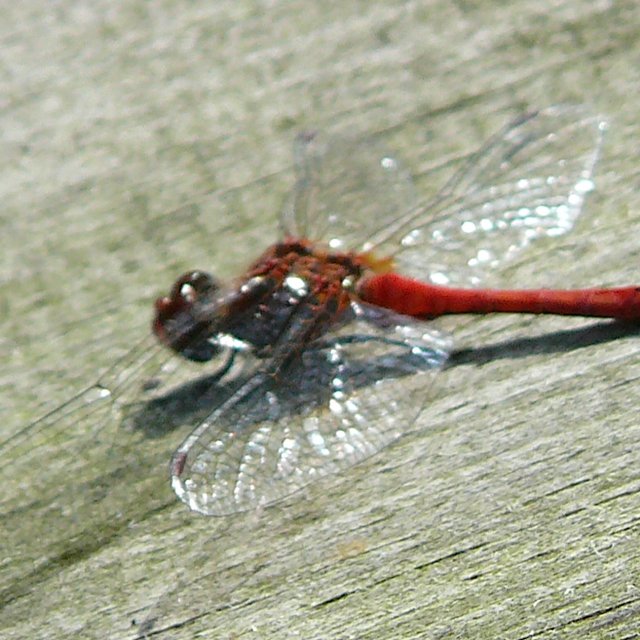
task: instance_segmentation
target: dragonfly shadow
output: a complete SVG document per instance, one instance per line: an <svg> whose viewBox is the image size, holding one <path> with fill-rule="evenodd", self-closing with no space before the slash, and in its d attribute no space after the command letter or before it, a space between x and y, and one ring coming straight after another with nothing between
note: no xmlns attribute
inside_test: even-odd
<svg viewBox="0 0 640 640"><path fill-rule="evenodd" d="M483 347L462 349L453 351L446 366L451 367L468 364L482 365L500 359L515 359L528 357L533 355L563 353L620 339L640 332L640 327L637 323L615 322L598 322L585 327L558 331L537 336L507 340Z"/></svg>
<svg viewBox="0 0 640 640"><path fill-rule="evenodd" d="M329 403L332 393L332 381L339 377L347 381L352 393L373 386L382 379L400 379L434 368L425 361L419 361L409 352L396 353L391 360L388 355L377 357L354 355L338 365L329 362L324 349L306 351L304 362L296 361L276 375L265 375L265 382L241 400L228 419L237 419L241 416L242 422L256 424L268 419L273 419L273 405L263 397L269 393L278 395L278 418L292 418ZM256 367L247 367L228 380L218 374L206 375L185 383L158 397L126 407L124 421L128 427L151 439L161 438L183 427L193 427L206 419L251 380L256 374ZM483 347L454 350L445 366L451 367L469 364L481 365L500 359L517 359L535 355L567 352L616 340L625 336L637 334L640 330L639 325L617 322L599 322L582 328L563 330L538 336L506 340Z"/></svg>
<svg viewBox="0 0 640 640"><path fill-rule="evenodd" d="M125 407L123 422L128 428L143 433L145 437L152 439L161 438L187 424L194 425L206 419L214 407L220 405L233 394L246 378L244 376L233 382L221 383L219 374L202 376L187 382L156 398Z"/></svg>
<svg viewBox="0 0 640 640"><path fill-rule="evenodd" d="M430 369L427 362L417 362L410 352L402 352L389 359L388 354L383 357L353 356L339 366L328 362L325 349L306 351L304 363L296 361L276 376L266 376L266 382L240 402L237 410L246 412L244 418L253 423L258 423L270 417L271 406L259 399L260 393L272 392L278 395L279 417L293 417L330 402L333 382L337 375L347 380L352 392L373 385L381 379L403 378ZM124 424L151 439L163 437L185 426L193 427L209 417L213 411L224 403L256 374L256 367L246 367L229 380L217 374L206 375L185 383L158 397L125 408ZM586 327L564 330L532 337L510 339L482 347L461 349L452 352L446 367L470 364L479 366L496 360L525 358L533 355L562 353L616 340L640 332L640 327L636 324L618 322L598 322Z"/></svg>
<svg viewBox="0 0 640 640"><path fill-rule="evenodd" d="M220 428L229 429L241 422L244 428L268 420L294 418L328 404L337 392L348 395L371 389L381 380L390 381L421 373L431 372L437 367L427 353L418 356L403 346L397 353L386 352L382 355L365 355L369 345L365 343L359 346L364 355L353 351L338 361L333 361L328 356L328 347L307 350L302 358L297 358L276 374L266 372L258 366L248 367L227 380L218 375L207 375L185 383L160 396L126 408L123 423L130 429L138 431L148 438L160 438L186 425L192 428L208 418L235 395L238 399L232 410L217 418ZM254 385L256 376L261 377L262 383ZM243 391L248 387L252 388L249 393Z"/></svg>

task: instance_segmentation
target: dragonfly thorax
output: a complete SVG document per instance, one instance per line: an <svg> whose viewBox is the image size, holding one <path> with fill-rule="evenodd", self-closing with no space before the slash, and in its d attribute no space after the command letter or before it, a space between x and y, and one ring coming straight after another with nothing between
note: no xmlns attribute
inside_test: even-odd
<svg viewBox="0 0 640 640"><path fill-rule="evenodd" d="M287 241L273 246L250 268L247 279L238 289L238 295L232 300L226 322L220 329L251 345L258 357L267 357L281 344L318 338L350 304L351 292L344 284L354 282L359 277L361 269L356 260L345 254L331 254L314 248L307 242Z"/></svg>

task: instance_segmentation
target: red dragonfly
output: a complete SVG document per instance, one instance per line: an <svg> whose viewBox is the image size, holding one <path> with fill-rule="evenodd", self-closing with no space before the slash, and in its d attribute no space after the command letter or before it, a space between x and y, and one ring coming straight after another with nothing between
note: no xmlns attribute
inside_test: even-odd
<svg viewBox="0 0 640 640"><path fill-rule="evenodd" d="M428 381L445 363L452 346L450 338L425 320L446 314L507 312L560 314L640 320L640 290L636 287L572 290L501 290L476 288L486 273L539 237L561 235L572 227L593 184L592 177L606 126L605 120L573 107L556 107L524 115L503 129L467 160L430 202L398 211L398 202L412 199L411 184L398 162L365 141L327 143L320 135L302 134L296 143L297 184L281 218L282 240L269 248L236 280L225 286L203 271L191 271L178 279L167 296L156 300L153 330L160 342L190 361L211 362L216 374L210 384L227 390L174 453L170 467L173 490L191 509L209 515L222 515L268 505L290 495L317 478L343 469L373 454L402 434L420 413ZM28 430L39 430L51 424L90 418L94 401L123 399L135 381L148 376L154 355L145 344L130 353L100 381ZM2 449L14 447L16 438L2 444Z"/></svg>

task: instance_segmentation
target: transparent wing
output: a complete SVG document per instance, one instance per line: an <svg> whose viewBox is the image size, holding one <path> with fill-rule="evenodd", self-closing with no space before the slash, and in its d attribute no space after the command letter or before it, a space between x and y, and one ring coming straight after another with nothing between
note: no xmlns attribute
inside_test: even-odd
<svg viewBox="0 0 640 640"><path fill-rule="evenodd" d="M108 446L109 437L105 438L105 428L117 415L119 406L127 402L140 393L140 385L135 384L159 369L167 358L167 354L161 354L151 343L151 339L147 338L134 347L94 383L52 411L8 437L0 443L0 478L11 477L20 479L22 468L40 465L46 460L46 464L37 478L30 478L30 484L36 479L50 485L50 478L60 473L71 474L76 466L88 462L79 454L84 444L86 456L90 454L91 445L98 449L101 443ZM47 458L53 445L60 447L56 455ZM14 487L13 483L2 482L6 488ZM25 488L18 485L17 489L22 492ZM5 491L3 498L8 497Z"/></svg>
<svg viewBox="0 0 640 640"><path fill-rule="evenodd" d="M488 271L514 256L534 240L546 236L558 236L570 230L581 212L587 194L594 188L593 173L599 154L606 123L601 117L591 115L576 107L556 107L528 114L509 125L472 156L432 203L401 218L394 228L383 229L372 241L395 246L396 263L400 272L429 279L437 283L478 284Z"/></svg>
<svg viewBox="0 0 640 640"><path fill-rule="evenodd" d="M160 405L152 399L165 395L166 391L183 385L183 379L194 376L188 366L175 367L176 359L149 337L134 347L95 383L43 417L4 439L0 445L0 548L13 562L0 564L0 584L11 585L16 594L29 587L29 580L38 580L38 571L54 558L70 556L100 543L146 511L167 503L169 498L164 483L156 482L176 442L171 430L194 419L192 414L177 415L174 410L178 399ZM207 390L201 389L199 393L193 392L185 403L197 407L198 400ZM144 501L140 500L140 483L146 488ZM216 385L211 381L205 389Z"/></svg>
<svg viewBox="0 0 640 640"><path fill-rule="evenodd" d="M390 220L415 206L417 199L411 178L400 162L373 140L359 138L338 140L315 132L299 134L294 143L294 159L296 170L296 183L282 214L281 225L284 234L327 243L335 250L360 249L381 220Z"/></svg>
<svg viewBox="0 0 640 640"><path fill-rule="evenodd" d="M375 252L380 257L393 256L396 270L404 274L442 284L449 283L475 285L493 268L539 237L560 235L570 230L581 211L586 196L594 187L592 179L606 125L603 118L590 114L580 107L558 106L523 115L487 141L483 147L469 157L433 200L417 205L411 182L398 161L371 143L356 141L326 142L319 136L302 136L295 145L299 179L283 218L285 229L303 233L327 242L333 247Z"/></svg>
<svg viewBox="0 0 640 640"><path fill-rule="evenodd" d="M175 453L172 463L172 485L178 496L192 509L208 515L222 515L268 505L297 491L313 480L348 467L375 453L408 429L423 406L433 374L444 365L450 346L448 337L431 328L385 310L352 302L350 321L311 345L284 370L274 374L267 365L255 371L239 389L195 430Z"/></svg>
<svg viewBox="0 0 640 640"><path fill-rule="evenodd" d="M176 406L181 401L177 395L180 389L187 400L204 395L228 369L229 350L222 350L207 366L208 375L202 379L202 367L184 361L159 344L155 338L149 335L116 362L94 383L52 411L0 442L0 480L4 486L0 508L9 508L13 497L38 499L60 500L59 491L69 489L69 483L58 479L75 475L82 468L104 472L109 461L124 451L121 445L130 444L132 432L144 430L143 436L156 438L168 427L159 423L169 420L177 408L184 418L185 408ZM42 470L37 474L22 472L39 466ZM29 479L28 487L19 482L23 475ZM155 424L150 424L152 415Z"/></svg>

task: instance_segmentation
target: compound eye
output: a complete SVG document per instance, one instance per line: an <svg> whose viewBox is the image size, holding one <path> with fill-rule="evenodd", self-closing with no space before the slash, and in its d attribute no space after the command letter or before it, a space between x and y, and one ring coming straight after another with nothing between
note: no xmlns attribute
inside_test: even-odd
<svg viewBox="0 0 640 640"><path fill-rule="evenodd" d="M179 297L187 303L191 304L201 297L215 293L220 287L219 282L207 272L195 270L183 274L176 282L171 297L175 299Z"/></svg>

